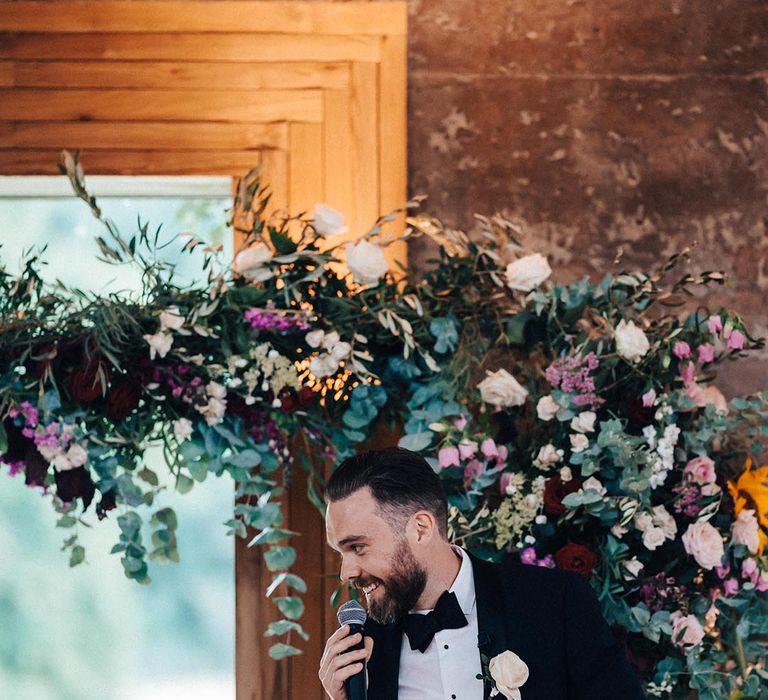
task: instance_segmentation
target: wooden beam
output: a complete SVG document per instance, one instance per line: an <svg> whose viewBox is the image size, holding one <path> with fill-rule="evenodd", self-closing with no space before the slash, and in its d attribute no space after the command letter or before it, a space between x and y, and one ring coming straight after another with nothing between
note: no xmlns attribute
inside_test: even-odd
<svg viewBox="0 0 768 700"><path fill-rule="evenodd" d="M4 61L0 62L0 87L33 88L151 88L232 90L347 89L349 82L348 64L340 62L334 63L304 62L234 63L132 61L128 62L102 61Z"/></svg>
<svg viewBox="0 0 768 700"><path fill-rule="evenodd" d="M239 63L257 61L275 62L296 61L379 61L381 38L377 36L351 35L322 36L318 35L300 35L292 36L270 33L257 35L245 33L217 34L124 34L0 33L0 59L60 60L64 59L172 61L222 61Z"/></svg>
<svg viewBox="0 0 768 700"><path fill-rule="evenodd" d="M198 150L255 151L263 149L288 149L288 123L252 124L200 122L173 123L148 121L144 122L55 122L0 122L0 143L3 148L23 149L58 148L97 150L143 150L180 151Z"/></svg>
<svg viewBox="0 0 768 700"><path fill-rule="evenodd" d="M0 120L50 121L55 120L96 121L171 121L266 122L275 121L320 122L322 118L322 92L318 90L224 91L130 90L53 90L7 89L0 91Z"/></svg>
<svg viewBox="0 0 768 700"><path fill-rule="evenodd" d="M383 33L405 34L406 29L406 3L378 2L252 2L241 0L194 1L186 0L59 0L17 1L0 3L0 26L8 31L41 32L53 27L62 32L255 32L262 32L265 28L276 33L317 35L360 34L379 35Z"/></svg>

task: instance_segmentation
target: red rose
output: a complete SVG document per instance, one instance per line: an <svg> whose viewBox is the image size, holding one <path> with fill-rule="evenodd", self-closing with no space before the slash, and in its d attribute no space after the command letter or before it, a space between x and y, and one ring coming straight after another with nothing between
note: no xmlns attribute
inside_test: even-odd
<svg viewBox="0 0 768 700"><path fill-rule="evenodd" d="M569 543L557 551L555 555L555 560L558 567L565 570L572 571L588 578L598 562L598 557L596 553L586 546L574 543Z"/></svg>
<svg viewBox="0 0 768 700"><path fill-rule="evenodd" d="M582 487L582 482L575 478L565 483L558 474L546 480L544 492L544 510L546 514L557 517L566 512L566 508L562 503L563 498L569 494L577 491Z"/></svg>
<svg viewBox="0 0 768 700"><path fill-rule="evenodd" d="M138 405L141 395L141 391L140 384L136 381L132 382L128 381L111 387L107 396L106 414L113 423L117 423L121 421L131 413Z"/></svg>
<svg viewBox="0 0 768 700"><path fill-rule="evenodd" d="M110 379L106 367L97 361L93 361L74 370L70 376L69 387L71 396L80 403L87 404L95 401L102 396L102 373L106 382Z"/></svg>

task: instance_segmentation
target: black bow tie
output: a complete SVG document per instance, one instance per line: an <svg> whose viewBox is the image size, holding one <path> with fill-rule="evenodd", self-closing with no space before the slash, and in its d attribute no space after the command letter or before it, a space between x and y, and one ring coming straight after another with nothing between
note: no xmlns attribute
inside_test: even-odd
<svg viewBox="0 0 768 700"><path fill-rule="evenodd" d="M438 600L434 609L426 615L414 614L407 615L403 622L403 629L408 637L411 649L425 652L437 632L446 629L458 629L468 625L466 617L462 610L454 593L445 591Z"/></svg>

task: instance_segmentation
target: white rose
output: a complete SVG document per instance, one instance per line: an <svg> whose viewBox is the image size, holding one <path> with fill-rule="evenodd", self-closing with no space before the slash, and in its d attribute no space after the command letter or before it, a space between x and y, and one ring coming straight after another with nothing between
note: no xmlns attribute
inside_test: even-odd
<svg viewBox="0 0 768 700"><path fill-rule="evenodd" d="M636 326L633 321L627 322L623 320L619 322L614 332L614 336L618 355L629 362L637 362L647 353L650 348L650 344L643 330Z"/></svg>
<svg viewBox="0 0 768 700"><path fill-rule="evenodd" d="M739 514L737 520L731 525L732 541L734 545L745 545L752 554L757 553L759 546L759 527L754 510L744 509Z"/></svg>
<svg viewBox="0 0 768 700"><path fill-rule="evenodd" d="M323 330L318 329L308 332L305 337L305 340L310 347L315 348L319 348L323 341L325 334Z"/></svg>
<svg viewBox="0 0 768 700"><path fill-rule="evenodd" d="M173 336L168 333L160 332L152 335L146 334L143 337L150 346L150 359L154 360L157 354L160 358L164 358L170 350L173 344Z"/></svg>
<svg viewBox="0 0 768 700"><path fill-rule="evenodd" d="M572 480L573 476L572 471L569 466L565 466L560 469L559 474L561 481L566 482L566 483Z"/></svg>
<svg viewBox="0 0 768 700"><path fill-rule="evenodd" d="M653 507L652 512L652 521L654 525L662 529L666 538L671 540L675 538L678 528L673 516L667 511L663 505Z"/></svg>
<svg viewBox="0 0 768 700"><path fill-rule="evenodd" d="M550 276L552 271L546 258L540 254L536 253L519 259L506 266L506 278L507 286L512 289L521 291L528 292L539 286L543 282Z"/></svg>
<svg viewBox="0 0 768 700"><path fill-rule="evenodd" d="M626 580L630 580L638 577L641 571L644 567L643 563L639 561L636 557L631 558L633 559L622 562L622 566L626 572L623 577Z"/></svg>
<svg viewBox="0 0 768 700"><path fill-rule="evenodd" d="M86 450L79 444L76 443L71 445L67 451L66 456L73 468L82 466L87 462L88 454Z"/></svg>
<svg viewBox="0 0 768 700"><path fill-rule="evenodd" d="M550 444L547 444L541 447L534 461L535 465L541 468L553 465L560 461L563 455L563 451L556 449L554 445Z"/></svg>
<svg viewBox="0 0 768 700"><path fill-rule="evenodd" d="M554 400L550 394L539 399L537 406L537 414L540 420L549 421L555 417L560 409L560 407Z"/></svg>
<svg viewBox="0 0 768 700"><path fill-rule="evenodd" d="M226 401L211 396L205 406L199 407L198 405L197 410L204 416L206 423L210 426L216 425L222 421L224 417L226 408Z"/></svg>
<svg viewBox="0 0 768 700"><path fill-rule="evenodd" d="M76 467L72 464L64 453L60 453L54 457L53 462L54 467L56 471L67 471L75 468Z"/></svg>
<svg viewBox="0 0 768 700"><path fill-rule="evenodd" d="M593 432L596 418L596 413L589 411L581 413L572 420L570 425L573 430L580 433L586 433Z"/></svg>
<svg viewBox="0 0 768 700"><path fill-rule="evenodd" d="M720 565L724 552L723 542L720 533L709 522L698 521L689 525L682 537L685 550L692 556L702 568L710 570L716 566Z"/></svg>
<svg viewBox="0 0 768 700"><path fill-rule="evenodd" d="M496 656L489 662L489 672L498 690L509 700L521 700L520 687L528 680L529 670L527 666L518 655L511 651L507 650Z"/></svg>
<svg viewBox="0 0 768 700"><path fill-rule="evenodd" d="M653 526L653 522L651 514L644 512L639 512L634 517L634 525L639 531L643 532Z"/></svg>
<svg viewBox="0 0 768 700"><path fill-rule="evenodd" d="M322 344L325 349L330 350L340 341L339 333L335 331L331 331L330 333L326 333L322 341Z"/></svg>
<svg viewBox="0 0 768 700"><path fill-rule="evenodd" d="M188 418L181 418L173 422L173 431L176 438L182 441L189 437L193 431L193 424Z"/></svg>
<svg viewBox="0 0 768 700"><path fill-rule="evenodd" d="M664 543L665 539L664 531L661 528L652 526L645 530L643 534L643 543L646 548L652 551Z"/></svg>
<svg viewBox="0 0 768 700"><path fill-rule="evenodd" d="M619 523L615 523L612 527L610 531L615 538L620 539L628 532L628 529Z"/></svg>
<svg viewBox="0 0 768 700"><path fill-rule="evenodd" d="M326 204L315 204L312 215L312 225L318 234L325 237L346 233L349 229L345 224L344 215Z"/></svg>
<svg viewBox="0 0 768 700"><path fill-rule="evenodd" d="M582 485L583 490L591 489L596 491L602 495L606 494L606 489L603 485L596 477L590 477L584 481Z"/></svg>
<svg viewBox="0 0 768 700"><path fill-rule="evenodd" d="M481 393L481 397L484 402L497 406L507 407L512 406L519 406L524 404L528 395L527 390L510 374L504 368L494 372L486 372L487 376L477 387Z"/></svg>
<svg viewBox="0 0 768 700"><path fill-rule="evenodd" d="M272 251L265 243L261 242L256 245L245 249L239 252L234 259L233 266L234 270L248 279L259 281L264 281L270 279L273 275L271 270L265 265L273 258Z"/></svg>
<svg viewBox="0 0 768 700"><path fill-rule="evenodd" d="M572 452L577 453L581 452L587 448L589 444L589 441L586 435L579 433L569 435Z"/></svg>
<svg viewBox="0 0 768 700"><path fill-rule="evenodd" d="M180 312L177 306L171 306L161 312L159 318L162 331L177 330L181 328L185 322L185 318Z"/></svg>
<svg viewBox="0 0 768 700"><path fill-rule="evenodd" d="M356 243L348 243L345 248L347 265L356 283L363 285L369 285L376 284L389 268L387 261L381 248L365 240L361 240Z"/></svg>

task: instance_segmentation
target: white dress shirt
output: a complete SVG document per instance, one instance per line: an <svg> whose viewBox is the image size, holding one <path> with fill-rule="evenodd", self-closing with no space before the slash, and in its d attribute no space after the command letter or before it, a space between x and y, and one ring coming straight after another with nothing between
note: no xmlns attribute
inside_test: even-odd
<svg viewBox="0 0 768 700"><path fill-rule="evenodd" d="M468 621L468 625L459 629L448 629L437 632L425 652L411 650L407 636L403 633L400 660L398 700L483 700L483 681L476 678L482 671L478 645L478 628L473 570L471 561L465 551L455 546L454 551L461 555L462 561L459 572L449 590L456 595L458 602ZM419 614L428 614L428 610L412 611Z"/></svg>

